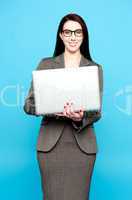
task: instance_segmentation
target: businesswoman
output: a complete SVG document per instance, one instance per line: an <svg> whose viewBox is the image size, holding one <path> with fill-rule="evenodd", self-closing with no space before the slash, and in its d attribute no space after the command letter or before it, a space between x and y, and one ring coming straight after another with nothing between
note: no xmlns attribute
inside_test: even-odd
<svg viewBox="0 0 132 200"><path fill-rule="evenodd" d="M97 152L98 151L96 139L94 131L94 123L98 121L101 117L101 109L97 111L87 111L80 107L79 111L75 112L73 108L75 102L65 102L63 112L44 115L41 122L37 143L36 148L36 154L38 161L38 165L40 170L42 190L43 192L43 199L48 200L85 200L89 199L90 185L94 166ZM94 62L90 56L89 47L88 31L85 23L81 16L71 13L62 18L58 28L56 44L53 56L51 57L43 58L40 62L36 70L41 70L61 68L79 67L97 65L99 69L99 75L101 99L102 99L103 81L102 70L102 66ZM28 95L25 100L24 111L28 114L38 116L35 111L35 105L32 81Z"/></svg>

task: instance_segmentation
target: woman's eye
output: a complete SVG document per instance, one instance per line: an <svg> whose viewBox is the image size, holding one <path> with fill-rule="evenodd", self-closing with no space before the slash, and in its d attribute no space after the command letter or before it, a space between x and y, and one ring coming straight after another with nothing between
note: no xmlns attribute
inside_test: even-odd
<svg viewBox="0 0 132 200"><path fill-rule="evenodd" d="M82 30L77 30L76 33L78 34L82 34Z"/></svg>
<svg viewBox="0 0 132 200"><path fill-rule="evenodd" d="M65 34L70 34L70 32L71 31L67 30L66 29Z"/></svg>

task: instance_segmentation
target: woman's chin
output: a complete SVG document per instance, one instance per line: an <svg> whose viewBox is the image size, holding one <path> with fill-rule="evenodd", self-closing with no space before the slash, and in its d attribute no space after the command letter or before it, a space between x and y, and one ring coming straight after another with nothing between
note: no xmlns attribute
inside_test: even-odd
<svg viewBox="0 0 132 200"><path fill-rule="evenodd" d="M75 53L80 49L74 48L68 48L68 51L71 53Z"/></svg>

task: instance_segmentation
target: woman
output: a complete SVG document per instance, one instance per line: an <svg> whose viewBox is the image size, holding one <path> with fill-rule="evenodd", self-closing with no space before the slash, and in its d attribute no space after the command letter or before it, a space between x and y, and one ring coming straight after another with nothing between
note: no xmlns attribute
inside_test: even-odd
<svg viewBox="0 0 132 200"><path fill-rule="evenodd" d="M41 176L41 180L44 200L85 200L89 198L90 185L97 152L97 146L93 123L97 121L101 118L101 110L96 112L84 111L82 106L78 112L74 112L73 107L73 102L66 102L64 106L64 111L60 113L44 115L42 120L37 143L37 157ZM100 78L100 89L101 95L103 90L102 67L96 63L92 61L89 50L89 43L87 27L83 19L79 15L72 13L63 17L59 25L58 29L56 45L53 57L46 58L42 59L38 66L37 70L70 67L77 67L94 65L98 65ZM32 83L28 95L25 101L24 109L26 113L37 116L35 112L35 107L33 91Z"/></svg>

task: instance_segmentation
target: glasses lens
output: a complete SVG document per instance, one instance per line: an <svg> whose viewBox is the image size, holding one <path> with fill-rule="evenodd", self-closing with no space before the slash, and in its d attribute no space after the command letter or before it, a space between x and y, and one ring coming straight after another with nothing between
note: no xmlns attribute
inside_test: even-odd
<svg viewBox="0 0 132 200"><path fill-rule="evenodd" d="M64 30L63 32L66 37L72 36L71 35L71 31L69 30Z"/></svg>
<svg viewBox="0 0 132 200"><path fill-rule="evenodd" d="M82 36L82 31L83 30L79 29L75 31L76 36L78 36L78 37Z"/></svg>

